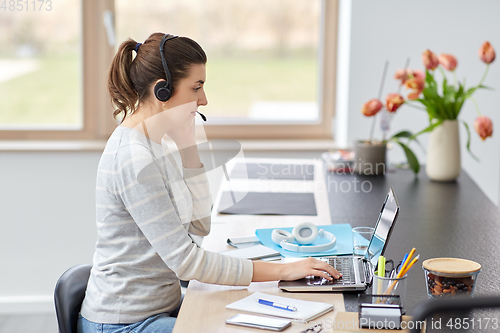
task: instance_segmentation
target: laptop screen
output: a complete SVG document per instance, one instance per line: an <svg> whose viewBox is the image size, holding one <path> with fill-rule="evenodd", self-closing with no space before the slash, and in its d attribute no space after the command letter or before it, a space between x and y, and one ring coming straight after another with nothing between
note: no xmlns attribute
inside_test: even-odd
<svg viewBox="0 0 500 333"><path fill-rule="evenodd" d="M377 264L379 256L384 253L386 246L393 224L396 220L399 209L393 190L390 188L376 224L374 233L371 239L365 256L373 265L374 268Z"/></svg>

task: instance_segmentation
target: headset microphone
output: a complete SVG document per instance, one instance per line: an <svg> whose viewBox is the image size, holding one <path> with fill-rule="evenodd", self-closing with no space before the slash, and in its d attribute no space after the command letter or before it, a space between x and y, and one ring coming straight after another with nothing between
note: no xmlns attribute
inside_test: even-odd
<svg viewBox="0 0 500 333"><path fill-rule="evenodd" d="M198 111L196 111L201 117L203 120L203 121L207 122L205 121L207 120L205 115L204 115Z"/></svg>

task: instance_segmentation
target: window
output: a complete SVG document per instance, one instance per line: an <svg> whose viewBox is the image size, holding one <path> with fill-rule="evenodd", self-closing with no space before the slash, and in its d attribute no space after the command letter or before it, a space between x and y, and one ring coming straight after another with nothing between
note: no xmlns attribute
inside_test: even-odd
<svg viewBox="0 0 500 333"><path fill-rule="evenodd" d="M208 116L209 122L203 124L209 138L257 139L266 138L331 138L331 119L333 115L333 102L337 2L330 0L255 0L251 1L231 0L216 0L150 1L146 3L129 0L115 0L118 42L130 38L142 43L152 32L161 32L187 36L197 41L205 50L208 58L206 91L209 104L201 110ZM333 92L323 95L323 91Z"/></svg>
<svg viewBox="0 0 500 333"><path fill-rule="evenodd" d="M113 110L106 87L106 76L109 65L120 43L129 37L142 42L153 32L158 31L191 37L202 45L208 56L206 89L209 105L203 108L209 119L204 128L210 138L256 139L331 138L331 120L334 110L337 16L337 0L256 0L252 1L230 0L135 1L131 0L63 0L52 3L51 12L12 12L0 10L0 24L4 33L0 38L15 46L0 50L0 68L7 66L16 74L3 82L0 73L0 95L8 97L2 107L6 112L0 112L0 139L106 139L116 125L111 116ZM115 15L116 44L111 44L104 23L105 10ZM33 91L35 98L25 98L26 90ZM14 59L18 67L6 64ZM30 20L25 30L18 28ZM9 31L17 31L17 39Z"/></svg>

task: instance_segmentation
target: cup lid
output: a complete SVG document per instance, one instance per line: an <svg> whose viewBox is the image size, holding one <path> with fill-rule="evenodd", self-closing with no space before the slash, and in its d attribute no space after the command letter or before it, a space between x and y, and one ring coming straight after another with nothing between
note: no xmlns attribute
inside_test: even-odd
<svg viewBox="0 0 500 333"><path fill-rule="evenodd" d="M481 269L481 265L473 261L464 259L456 258L435 258L431 259L428 259L423 262L422 265L425 269L440 273L459 274L463 274L476 272Z"/></svg>

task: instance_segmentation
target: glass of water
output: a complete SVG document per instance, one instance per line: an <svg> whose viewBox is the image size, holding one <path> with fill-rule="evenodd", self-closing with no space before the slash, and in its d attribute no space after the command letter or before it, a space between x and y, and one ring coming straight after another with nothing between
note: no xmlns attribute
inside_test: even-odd
<svg viewBox="0 0 500 333"><path fill-rule="evenodd" d="M358 255L364 256L367 250L369 243L374 231L374 227L352 227L353 235L353 254Z"/></svg>

